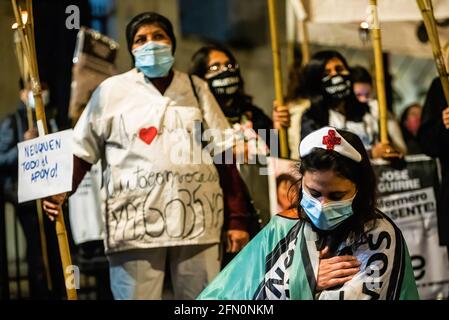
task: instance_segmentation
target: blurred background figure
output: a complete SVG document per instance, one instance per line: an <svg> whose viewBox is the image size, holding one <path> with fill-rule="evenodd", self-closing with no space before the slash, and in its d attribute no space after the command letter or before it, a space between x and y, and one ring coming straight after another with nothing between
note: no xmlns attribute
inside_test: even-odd
<svg viewBox="0 0 449 320"><path fill-rule="evenodd" d="M439 78L435 78L432 83L427 93L426 99L422 111L422 115L420 128L418 132L418 136L423 152L429 156L437 158L440 160L442 180L439 189L437 204L438 226L440 244L446 246L449 253L449 159L449 107L443 93L441 82Z"/></svg>
<svg viewBox="0 0 449 320"><path fill-rule="evenodd" d="M257 135L258 130L267 130L267 134L263 138L268 139L264 142L269 145L269 130L273 128L273 122L261 109L252 103L252 97L244 93L244 82L240 72L240 67L231 51L220 44L210 44L199 49L192 56L189 74L197 76L207 81L210 89L227 119L236 132L242 132L245 137L244 150L235 150L237 154L244 152L245 163L248 156L248 137ZM223 238L224 253L222 263L222 268L236 255L256 232L258 232L258 228L250 228L258 225L258 219L254 205L245 183L240 175L231 170L229 175L221 175L221 185L224 191L225 221L223 228ZM241 213L248 216L250 221L246 226L245 230L235 230L229 229L227 221L228 211L236 212L238 208L232 209L233 203L227 199L230 194L239 195L241 203L247 204L239 207L247 212ZM243 235L242 245L234 246L230 240L234 231L237 231ZM221 167L216 168L221 172Z"/></svg>
<svg viewBox="0 0 449 320"><path fill-rule="evenodd" d="M379 117L379 108L378 103L373 85L373 80L371 74L366 68L356 65L358 66L351 67L351 75L353 83L353 87L354 93L359 102L368 104L370 112L378 121ZM388 110L388 115L387 124L389 135L389 139L396 148L403 153L408 152L407 147L402 134L400 125L396 117L392 112Z"/></svg>
<svg viewBox="0 0 449 320"><path fill-rule="evenodd" d="M368 103L372 98L372 78L368 70L363 67L359 66L355 66L351 68L351 72L353 83L353 87L355 95L360 103Z"/></svg>
<svg viewBox="0 0 449 320"><path fill-rule="evenodd" d="M421 120L422 106L417 103L413 103L405 108L403 112L402 112L400 124L403 137L405 142L407 146L407 154L416 154L423 153L418 137L418 132L421 124Z"/></svg>
<svg viewBox="0 0 449 320"><path fill-rule="evenodd" d="M33 120L33 127L29 128L27 112L27 106L34 109L34 99L29 83L20 79L19 83L20 89L19 96L20 100L16 112L8 115L0 122L0 184L5 202L13 205L16 217L19 221L24 233L26 244L27 277L29 286L28 298L33 299L47 299L51 297L56 298L47 286L46 276L43 261L37 211L35 200L22 203L18 203L18 158L17 143L36 138L38 134L35 122ZM53 226L45 219L44 224L46 228L46 236L49 255L52 279L52 283L61 287L62 273L58 271L60 265L55 234ZM44 105L48 111L52 111L48 108L50 97L47 84L43 81L42 86L43 90L42 94ZM56 131L54 118L48 117L50 131ZM16 276L19 285L21 281L20 263L16 267ZM18 288L18 295L23 294ZM24 292L23 298L28 295Z"/></svg>
<svg viewBox="0 0 449 320"><path fill-rule="evenodd" d="M267 130L289 125L289 117L288 110L279 108L274 110L272 115L274 122L258 107L252 103L252 97L246 94L244 90L244 82L240 72L240 67L233 54L224 46L217 44L212 44L200 48L192 57L192 62L189 73L197 76L207 81L211 90L225 115L231 125L238 123L243 125L250 121L253 130L257 132L260 128Z"/></svg>
<svg viewBox="0 0 449 320"><path fill-rule="evenodd" d="M295 97L305 98L310 101L310 107L305 111L292 124L289 130L290 145L299 145L301 139L317 129L328 125L351 131L359 136L368 150L380 149L377 143L378 127L376 119L371 113L368 105L357 100L353 91L352 80L349 66L345 59L339 52L331 50L324 50L316 53L312 56L310 62L301 69L300 74L296 79L296 83L290 84L290 101ZM373 157L379 156L380 152L373 153Z"/></svg>

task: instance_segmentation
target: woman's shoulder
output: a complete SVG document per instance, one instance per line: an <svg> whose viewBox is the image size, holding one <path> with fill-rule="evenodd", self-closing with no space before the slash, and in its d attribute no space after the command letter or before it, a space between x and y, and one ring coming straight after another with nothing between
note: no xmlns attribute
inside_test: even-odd
<svg viewBox="0 0 449 320"><path fill-rule="evenodd" d="M274 233L275 234L285 234L289 232L292 228L300 222L300 219L295 208L290 210L287 210L273 215L267 224L262 230L261 235L270 236Z"/></svg>
<svg viewBox="0 0 449 320"><path fill-rule="evenodd" d="M125 94L128 94L130 86L138 79L139 75L136 69L132 69L132 70L116 75L107 78L100 83L96 88L92 94L90 100L91 104L96 105L99 107L103 106L104 102L113 100Z"/></svg>
<svg viewBox="0 0 449 320"><path fill-rule="evenodd" d="M378 233L384 231L385 231L392 235L396 234L400 235L401 233L400 229L396 225L393 220L384 213L378 210L377 209L377 214L375 219L372 220L365 224L365 230L367 231L374 230L378 232Z"/></svg>
<svg viewBox="0 0 449 320"><path fill-rule="evenodd" d="M207 82L203 79L196 75L190 74L177 70L174 69L175 77L177 77L183 81L189 81L190 83L190 79L192 80L193 84L197 87L203 87L208 86Z"/></svg>
<svg viewBox="0 0 449 320"><path fill-rule="evenodd" d="M275 215L277 216L277 217L290 219L299 220L300 218L298 214L298 212L296 208L291 209L287 210L281 212Z"/></svg>
<svg viewBox="0 0 449 320"><path fill-rule="evenodd" d="M102 81L99 87L105 88L116 87L125 83L129 83L129 80L134 79L132 78L137 79L139 76L139 72L134 68L130 70L110 77L109 77Z"/></svg>

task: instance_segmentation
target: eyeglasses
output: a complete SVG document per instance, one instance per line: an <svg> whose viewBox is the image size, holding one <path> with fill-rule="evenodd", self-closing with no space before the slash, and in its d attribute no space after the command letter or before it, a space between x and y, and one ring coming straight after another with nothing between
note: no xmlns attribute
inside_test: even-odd
<svg viewBox="0 0 449 320"><path fill-rule="evenodd" d="M239 67L238 63L228 62L224 64L220 63L217 62L209 66L208 69L207 73L211 74L229 70L230 71L236 71Z"/></svg>

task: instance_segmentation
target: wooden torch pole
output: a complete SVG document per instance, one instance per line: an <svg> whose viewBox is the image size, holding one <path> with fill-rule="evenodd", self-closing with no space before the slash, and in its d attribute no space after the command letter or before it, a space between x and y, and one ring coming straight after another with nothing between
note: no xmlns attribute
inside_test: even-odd
<svg viewBox="0 0 449 320"><path fill-rule="evenodd" d="M36 204L41 247L43 264L46 276L47 282L47 286L50 291L52 290L52 282L49 267L48 253L45 228L44 225L44 221L41 204L41 200L36 200ZM15 23L12 28L14 31L14 42L16 46L15 51L18 62L20 73L25 87L29 81L30 77L29 68L27 60L25 57L22 41L21 43L19 33L17 30L19 24ZM26 105L28 129L34 128L33 117L33 111L31 107L27 101ZM28 12L21 12L21 16L23 24L26 24L28 16Z"/></svg>
<svg viewBox="0 0 449 320"><path fill-rule="evenodd" d="M372 17L372 38L374 54L375 66L375 72L377 93L377 97L379 106L380 128L380 141L384 144L388 144L387 119L387 104L385 88L384 71L383 59L382 55L381 32L378 18L377 9L377 0L370 0L371 9Z"/></svg>
<svg viewBox="0 0 449 320"><path fill-rule="evenodd" d="M382 53L381 31L378 17L377 6L377 0L370 0L370 9L372 21L371 31L372 33L372 39L374 54L376 84L379 112L380 141L383 145L387 146L386 151L383 155L383 158L396 158L401 157L401 154L393 149L390 145L388 137L388 128L387 123L388 117L386 93L385 88L384 69Z"/></svg>
<svg viewBox="0 0 449 320"><path fill-rule="evenodd" d="M276 9L275 0L268 0L268 4L270 27L271 41L273 60L275 90L276 99L279 105L284 105L284 99L282 85L282 78L280 58L280 52L278 40L277 24L276 17ZM289 154L288 150L287 133L286 127L279 130L280 156L282 158L288 158Z"/></svg>
<svg viewBox="0 0 449 320"><path fill-rule="evenodd" d="M424 23L432 48L435 63L439 76L442 86L447 105L449 105L449 84L448 73L445 64L441 49L438 32L436 24L431 0L417 0L418 7L421 11Z"/></svg>
<svg viewBox="0 0 449 320"><path fill-rule="evenodd" d="M28 14L28 20L26 24L22 22L20 6L18 5L17 0L11 0L13 9L18 27L19 34L26 59L30 68L30 78L35 104L36 119L38 125L39 135L44 135L48 133L46 119L45 111L42 98L41 84L40 84L35 45L32 0L26 0L26 7ZM77 295L75 285L68 285L72 279L72 274L68 274L67 270L72 270L72 265L66 229L62 212L56 216L56 222L55 224L64 277L65 281L67 296L68 300L77 300Z"/></svg>

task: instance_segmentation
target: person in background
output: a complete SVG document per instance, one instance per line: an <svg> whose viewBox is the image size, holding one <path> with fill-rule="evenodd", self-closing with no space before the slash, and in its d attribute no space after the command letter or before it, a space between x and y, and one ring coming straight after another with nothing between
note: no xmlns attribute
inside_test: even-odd
<svg viewBox="0 0 449 320"><path fill-rule="evenodd" d="M326 50L314 54L308 64L303 67L294 84L290 84L290 94L310 101L310 106L302 115L289 129L289 138L291 146L298 145L301 140L310 133L324 126L328 125L353 132L359 136L374 159L382 154L382 145L377 144L378 128L376 120L371 113L367 104L359 102L353 93L353 84L349 66L344 57L338 51ZM299 126L296 122L300 121Z"/></svg>
<svg viewBox="0 0 449 320"><path fill-rule="evenodd" d="M389 146L379 143L379 133L378 116L372 112L371 108L368 104L360 102L356 97L353 90L353 80L350 68L346 60L339 52L331 50L324 50L314 54L308 64L303 67L294 84L289 84L291 97L296 96L310 101L310 107L302 113L300 118L293 122L289 130L290 145L298 144L304 136L317 129L327 125L353 132L360 137L372 158L380 158ZM401 148L394 143L394 147L404 152L405 142Z"/></svg>
<svg viewBox="0 0 449 320"><path fill-rule="evenodd" d="M449 159L449 107L444 95L440 79L436 77L432 82L427 94L421 116L421 124L418 132L418 136L423 152L429 156L437 158L440 160L442 180L439 189L437 203L438 228L440 244L446 246L449 254Z"/></svg>
<svg viewBox="0 0 449 320"><path fill-rule="evenodd" d="M236 59L230 50L223 46L218 44L211 44L201 48L194 53L191 59L191 66L188 74L197 76L208 82L210 89L220 106L228 121L231 126L242 128L248 128L256 133L260 130L266 130L266 135L263 137L267 145L271 145L269 140L270 134L269 130L274 128L278 129L282 126L289 126L289 117L288 110L279 108L273 111L272 115L274 122L258 107L252 103L252 98L244 92L244 81L241 75L240 67ZM241 195L243 203L247 203L247 211L255 212L251 198L243 180L240 176L236 175L232 177L233 184L226 183L222 185L224 190L228 189L232 192ZM222 265L223 268L244 246L233 247L229 245L229 231L224 229L225 237L225 253ZM242 243L244 245L249 241L250 235L249 230L245 230L245 233L241 233ZM248 144L245 142L245 150L237 150L237 152L244 152L246 160L248 151ZM251 219L256 220L257 216L253 214Z"/></svg>
<svg viewBox="0 0 449 320"><path fill-rule="evenodd" d="M231 125L238 123L244 125L249 122L253 130L257 132L260 129L270 130L274 128L289 127L289 114L287 108L275 108L272 113L273 121L258 107L252 103L252 98L244 92L244 81L241 75L240 67L232 52L222 45L216 44L212 44L200 48L192 57L192 63L189 73L197 76L207 81L211 90L228 120Z"/></svg>
<svg viewBox="0 0 449 320"><path fill-rule="evenodd" d="M44 221L51 273L52 278L53 292L48 289L43 261L36 204L35 200L22 203L18 203L18 154L17 143L36 138L38 134L35 120L32 128L28 128L27 107L34 108L34 98L29 83L20 79L20 102L16 112L9 115L0 122L0 184L5 201L11 203L14 207L16 215L20 222L26 239L26 258L28 266L29 298L34 299L62 298L62 274L59 270L60 263L57 248L57 242L54 230L48 220ZM47 85L43 81L42 86L43 90L42 95L44 105L48 114L49 92ZM54 127L54 118L49 118L50 129Z"/></svg>
<svg viewBox="0 0 449 320"><path fill-rule="evenodd" d="M402 112L400 124L402 133L407 147L408 154L418 154L423 153L420 142L419 143L418 132L420 127L421 121L422 106L417 103L413 103L405 108L403 112Z"/></svg>
<svg viewBox="0 0 449 320"><path fill-rule="evenodd" d="M379 117L379 112L378 101L373 96L373 80L368 70L361 66L355 66L351 68L351 76L352 76L354 92L359 102L368 104L371 113L378 121ZM406 142L404 141L403 132L399 123L395 115L388 111L387 126L389 135L389 139L396 148L404 154L409 153Z"/></svg>
<svg viewBox="0 0 449 320"><path fill-rule="evenodd" d="M355 66L351 68L351 73L353 81L353 85L354 93L358 100L362 103L369 103L372 98L372 78L368 70L361 66Z"/></svg>

